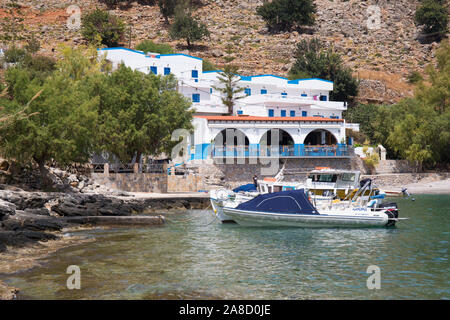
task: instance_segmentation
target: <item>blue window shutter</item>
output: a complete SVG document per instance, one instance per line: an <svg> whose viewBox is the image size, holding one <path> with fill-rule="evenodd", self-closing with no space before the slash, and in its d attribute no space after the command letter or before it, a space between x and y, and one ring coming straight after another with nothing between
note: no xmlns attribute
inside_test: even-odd
<svg viewBox="0 0 450 320"><path fill-rule="evenodd" d="M151 66L150 69L151 72L156 75L157 73L157 67L155 66Z"/></svg>
<svg viewBox="0 0 450 320"><path fill-rule="evenodd" d="M164 75L169 75L171 73L171 69L169 67L165 67L164 70Z"/></svg>
<svg viewBox="0 0 450 320"><path fill-rule="evenodd" d="M192 101L196 103L200 102L200 94L196 93L194 94L192 94Z"/></svg>
<svg viewBox="0 0 450 320"><path fill-rule="evenodd" d="M281 117L286 117L286 110L281 110Z"/></svg>
<svg viewBox="0 0 450 320"><path fill-rule="evenodd" d="M251 89L249 88L245 88L244 92L245 92L246 95L250 96L251 94Z"/></svg>
<svg viewBox="0 0 450 320"><path fill-rule="evenodd" d="M261 89L261 94L267 94L267 90L265 89Z"/></svg>
<svg viewBox="0 0 450 320"><path fill-rule="evenodd" d="M295 110L291 110L290 113L290 117L295 117Z"/></svg>
<svg viewBox="0 0 450 320"><path fill-rule="evenodd" d="M307 117L307 111L302 111L302 117Z"/></svg>
<svg viewBox="0 0 450 320"><path fill-rule="evenodd" d="M274 110L273 109L269 109L268 112L268 116L270 117L274 117Z"/></svg>
<svg viewBox="0 0 450 320"><path fill-rule="evenodd" d="M198 71L196 70L192 70L191 74L192 76L192 78L198 78Z"/></svg>

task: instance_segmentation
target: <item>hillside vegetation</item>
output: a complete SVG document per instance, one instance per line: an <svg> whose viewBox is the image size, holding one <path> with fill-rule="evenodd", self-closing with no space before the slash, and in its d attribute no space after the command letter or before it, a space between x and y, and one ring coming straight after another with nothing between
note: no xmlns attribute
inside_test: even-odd
<svg viewBox="0 0 450 320"><path fill-rule="evenodd" d="M377 1L349 0L315 0L316 10L314 26L305 27L301 33L294 31L274 33L269 31L264 20L255 11L265 2L257 0L201 0L192 14L206 25L210 33L209 37L188 48L182 39L174 41L169 35L169 27L158 6L155 1L120 2L108 8L104 1L44 0L19 1L21 6L27 33L34 33L36 38L41 44L41 53L53 55L52 49L57 49L59 42L75 46L85 43L80 30L69 29L67 25L68 14L67 7L76 4L81 8L81 13L85 14L96 8L107 9L126 23L125 35L119 44L128 47L134 47L143 40L152 40L157 43L168 43L178 52L182 52L205 58L217 66L221 66L225 63L226 47L232 45L234 58L233 63L239 67L239 72L244 75L263 73L286 76L295 60L294 55L298 42L303 39L318 38L328 46L333 46L342 56L344 63L352 69L356 78L360 79L359 100L364 102L393 103L413 94L413 87L407 80L412 71L423 73L424 67L433 60L437 43L424 43L420 35L421 28L415 25L414 18L416 8L420 2L416 0ZM379 9L379 28L373 28L373 22L378 18L371 5L377 5ZM9 16L4 5L0 9L0 19Z"/></svg>

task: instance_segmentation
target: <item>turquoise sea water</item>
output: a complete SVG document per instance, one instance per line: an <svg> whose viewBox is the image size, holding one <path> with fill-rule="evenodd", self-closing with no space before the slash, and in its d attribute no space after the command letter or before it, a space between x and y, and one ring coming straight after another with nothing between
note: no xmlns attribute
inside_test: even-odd
<svg viewBox="0 0 450 320"><path fill-rule="evenodd" d="M401 217L410 217L405 221L401 221L396 228L360 229L247 228L236 225L219 224L208 211L192 211L167 214L167 225L157 227L82 231L77 233L87 237L95 237L96 241L60 250L42 261L42 267L8 276L0 275L0 279L21 289L20 298L35 299L316 299L450 299L450 268L448 250L450 242L450 195L417 195L414 201L403 199L393 199L399 203ZM70 265L79 265L81 272L81 290L68 290L66 286L66 268ZM369 274L365 272L370 265L377 265L381 271L381 289L368 290L366 283Z"/></svg>

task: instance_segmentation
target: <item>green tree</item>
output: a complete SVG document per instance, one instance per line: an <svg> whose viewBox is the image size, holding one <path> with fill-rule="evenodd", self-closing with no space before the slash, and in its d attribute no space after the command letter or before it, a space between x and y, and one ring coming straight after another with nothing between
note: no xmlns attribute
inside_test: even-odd
<svg viewBox="0 0 450 320"><path fill-rule="evenodd" d="M439 39L444 37L447 32L448 17L448 13L443 1L431 0L424 0L421 4L417 9L415 15L415 20L417 24L423 26L423 31L427 34L435 34Z"/></svg>
<svg viewBox="0 0 450 320"><path fill-rule="evenodd" d="M89 42L95 45L102 44L109 47L116 46L123 37L125 30L125 24L121 19L107 12L97 8L86 15L82 17L82 25L81 32L83 37Z"/></svg>
<svg viewBox="0 0 450 320"><path fill-rule="evenodd" d="M66 164L74 162L87 162L95 147L95 137L94 133L97 117L98 97L91 97L86 90L82 89L82 80L76 79L64 72L64 65L70 63L70 59L63 59L59 64L59 68L49 77L44 80L32 77L28 70L20 68L10 68L7 72L7 82L12 100L2 100L4 116L12 115L6 125L0 128L0 153L6 158L11 158L22 163L33 161L37 163L41 172L44 184L48 182L48 173L45 167L45 163L52 159L61 164ZM28 104L27 108L23 108L24 104Z"/></svg>
<svg viewBox="0 0 450 320"><path fill-rule="evenodd" d="M210 34L205 24L199 22L191 16L190 10L178 10L178 12L176 13L174 21L169 30L169 34L172 39L182 39L186 40L188 48L191 48L193 43L202 39L209 36Z"/></svg>
<svg viewBox="0 0 450 320"><path fill-rule="evenodd" d="M224 70L219 73L217 78L220 84L219 86L213 86L213 88L221 93L221 100L224 105L228 107L228 112L231 116L233 113L233 109L237 99L241 99L245 97L245 95L238 95L246 89L238 86L240 78L237 74L237 66L227 64L224 68Z"/></svg>
<svg viewBox="0 0 450 320"><path fill-rule="evenodd" d="M158 4L160 11L164 18L166 23L169 24L169 22L168 18L173 16L175 13L175 9L180 2L180 0L158 0Z"/></svg>
<svg viewBox="0 0 450 320"><path fill-rule="evenodd" d="M100 94L101 100L99 111L99 126L98 133L100 140L100 150L112 153L125 163L129 163L135 154L137 160L142 155L155 155L165 152L169 154L172 147L176 144L170 140L172 132L176 129L191 129L192 114L190 101L176 91L177 80L171 75L162 77L131 70L131 69L122 65L116 71L104 79Z"/></svg>
<svg viewBox="0 0 450 320"><path fill-rule="evenodd" d="M326 49L319 40L314 38L310 40L303 40L298 43L295 55L295 61L289 72L290 79L305 78L318 78L333 81L334 87L330 95L331 99L339 101L351 101L357 96L358 90L358 81L352 75L351 69L344 65L341 56L330 48Z"/></svg>
<svg viewBox="0 0 450 320"><path fill-rule="evenodd" d="M313 0L274 0L271 2L267 2L257 8L257 14L261 16L266 22L270 31L290 31L293 27L298 28L305 26L310 26L314 24L315 20L316 7Z"/></svg>
<svg viewBox="0 0 450 320"><path fill-rule="evenodd" d="M151 53L170 54L174 53L173 49L170 45L162 43L163 44L154 43L153 41L149 40L144 40L137 45L135 49L138 50L142 51L146 53L151 52Z"/></svg>

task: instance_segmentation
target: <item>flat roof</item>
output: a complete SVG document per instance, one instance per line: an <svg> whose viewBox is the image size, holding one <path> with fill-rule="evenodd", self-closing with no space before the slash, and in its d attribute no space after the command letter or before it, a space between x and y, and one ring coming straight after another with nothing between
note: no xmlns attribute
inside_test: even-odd
<svg viewBox="0 0 450 320"><path fill-rule="evenodd" d="M202 118L211 121L284 121L295 122L308 121L313 122L311 121L324 122L343 122L343 119L338 119L319 117L271 117L249 116L242 115L238 116L203 116L197 115L199 116L193 116L197 118Z"/></svg>

